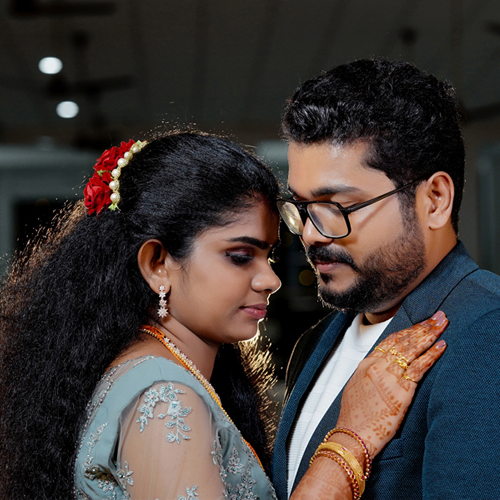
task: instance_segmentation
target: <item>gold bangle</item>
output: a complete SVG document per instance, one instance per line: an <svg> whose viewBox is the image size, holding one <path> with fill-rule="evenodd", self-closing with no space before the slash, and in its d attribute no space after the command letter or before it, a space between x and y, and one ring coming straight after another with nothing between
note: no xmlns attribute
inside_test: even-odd
<svg viewBox="0 0 500 500"><path fill-rule="evenodd" d="M348 476L350 480L353 492L353 500L360 500L361 494L358 482L354 472L349 465L340 456L335 453L331 451L325 450L317 451L311 460L311 464L314 458L321 457L327 458L336 462L342 467Z"/></svg>
<svg viewBox="0 0 500 500"><path fill-rule="evenodd" d="M360 495L364 492L365 486L364 473L363 469L354 455L347 449L343 446L335 442L325 442L327 443L322 443L317 447L317 452L322 452L320 451L327 450L333 452L340 456L349 466L353 472L355 476L359 489Z"/></svg>
<svg viewBox="0 0 500 500"><path fill-rule="evenodd" d="M329 440L332 435L336 433L345 433L353 438L359 443L363 450L365 457L365 468L364 475L363 479L366 481L370 475L371 471L372 460L369 453L366 445L362 439L354 432L348 429L342 428L334 428L327 433L323 441L325 444Z"/></svg>

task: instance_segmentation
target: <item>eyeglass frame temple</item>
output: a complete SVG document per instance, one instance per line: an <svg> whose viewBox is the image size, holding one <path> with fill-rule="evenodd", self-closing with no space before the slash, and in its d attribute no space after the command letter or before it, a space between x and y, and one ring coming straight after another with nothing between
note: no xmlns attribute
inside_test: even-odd
<svg viewBox="0 0 500 500"><path fill-rule="evenodd" d="M287 202L296 206L304 226L309 218L316 229L320 234L326 238L333 239L339 239L347 237L352 231L348 215L360 209L371 205L403 190L427 179L427 177L422 177L412 182L399 187L389 192L367 201L345 208L337 202L331 201L322 202L320 201L310 201L302 202L295 200L280 199L279 201ZM309 205L315 203L323 203L335 205L339 210L343 216L347 227L347 233L342 236L329 236L324 234L323 231L319 229L313 219L312 219L307 207Z"/></svg>
<svg viewBox="0 0 500 500"><path fill-rule="evenodd" d="M426 177L422 177L408 184L406 184L389 192L379 196L373 199L345 208L339 204L335 202L330 202L335 204L343 214L348 215L360 209L375 203L384 199L427 179Z"/></svg>

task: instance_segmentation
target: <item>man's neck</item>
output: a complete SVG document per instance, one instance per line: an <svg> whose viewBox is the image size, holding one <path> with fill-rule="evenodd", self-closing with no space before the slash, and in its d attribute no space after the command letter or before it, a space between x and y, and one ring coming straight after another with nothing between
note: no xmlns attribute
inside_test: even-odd
<svg viewBox="0 0 500 500"><path fill-rule="evenodd" d="M401 304L402 303L398 303L397 305L385 311L372 313L368 312L365 312L362 320L364 324L377 324L388 320L395 316Z"/></svg>

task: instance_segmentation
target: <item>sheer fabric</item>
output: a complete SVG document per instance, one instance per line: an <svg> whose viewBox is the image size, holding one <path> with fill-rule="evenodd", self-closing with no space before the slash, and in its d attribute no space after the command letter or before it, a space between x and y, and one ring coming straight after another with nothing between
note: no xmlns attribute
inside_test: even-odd
<svg viewBox="0 0 500 500"><path fill-rule="evenodd" d="M269 480L234 425L230 422L198 380L187 370L164 358L144 357L120 365L106 374L97 389L88 409L88 417L83 427L75 468L75 499L185 500L252 499L271 500L276 498Z"/></svg>

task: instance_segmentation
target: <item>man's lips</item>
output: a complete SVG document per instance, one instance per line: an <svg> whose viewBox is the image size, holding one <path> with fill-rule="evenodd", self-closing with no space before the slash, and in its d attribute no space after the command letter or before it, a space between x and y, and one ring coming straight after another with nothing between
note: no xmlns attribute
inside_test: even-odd
<svg viewBox="0 0 500 500"><path fill-rule="evenodd" d="M257 304L246 306L244 306L240 307L241 310L252 317L259 320L264 318L266 316L267 312L267 304L265 303L260 303L262 304Z"/></svg>
<svg viewBox="0 0 500 500"><path fill-rule="evenodd" d="M332 271L342 265L348 265L347 263L339 261L322 261L317 260L313 261L313 263L314 267L321 273L327 273Z"/></svg>

